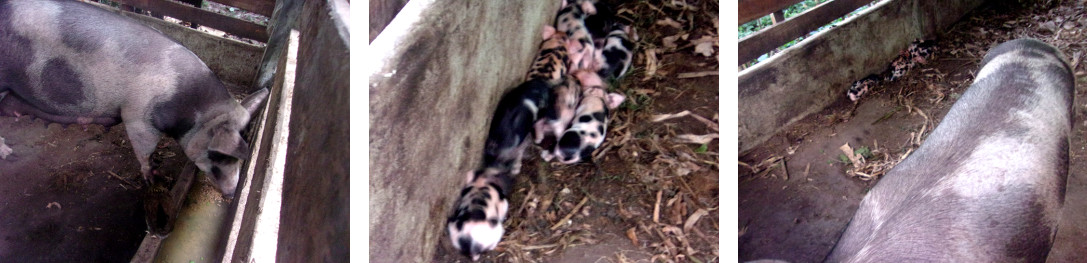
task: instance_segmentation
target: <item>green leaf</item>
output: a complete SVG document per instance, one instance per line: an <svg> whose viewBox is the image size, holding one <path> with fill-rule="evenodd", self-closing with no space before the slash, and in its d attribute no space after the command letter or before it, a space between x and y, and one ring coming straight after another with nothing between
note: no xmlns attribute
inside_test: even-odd
<svg viewBox="0 0 1087 263"><path fill-rule="evenodd" d="M707 151L707 144L703 144L694 150L697 153L703 153Z"/></svg>
<svg viewBox="0 0 1087 263"><path fill-rule="evenodd" d="M870 150L867 146L862 146L856 149L855 148L854 154L862 156L866 158L872 158L873 156Z"/></svg>

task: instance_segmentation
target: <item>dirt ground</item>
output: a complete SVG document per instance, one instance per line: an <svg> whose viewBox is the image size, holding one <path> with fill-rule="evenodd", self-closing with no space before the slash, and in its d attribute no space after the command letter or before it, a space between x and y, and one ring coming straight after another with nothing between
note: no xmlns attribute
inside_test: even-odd
<svg viewBox="0 0 1087 263"><path fill-rule="evenodd" d="M63 125L25 116L17 118L0 116L0 136L13 151L11 155L0 161L0 177L6 182L0 185L0 259L16 259L20 262L127 262L133 257L147 231L143 207L145 190L139 170L139 166L129 142L122 123L112 127L88 124L86 131L81 125ZM188 161L181 148L174 139L163 137L151 159L159 174L156 178L156 187L172 188L174 178ZM205 176L197 176L196 184L209 184ZM233 90L241 90L237 85L227 84Z"/></svg>
<svg viewBox="0 0 1087 263"><path fill-rule="evenodd" d="M530 148L511 198L509 219L505 222L506 235L495 251L484 254L479 262L719 262L719 201L717 124L719 96L717 46L709 46L715 52L709 57L694 53L697 40L707 37L717 44L717 1L685 1L692 6L685 7L651 1L626 3L616 6L619 16L632 21L640 38L631 71L610 91L625 93L628 100L612 113L606 142L596 153L596 165L587 163L574 165L547 164L538 157L538 148ZM472 262L455 252L447 237L442 239L433 262ZM690 115L653 122L653 117L689 111ZM705 141L691 143L678 140L691 135L709 135ZM674 43L665 44L664 37L676 36ZM702 73L692 77L682 73Z"/></svg>
<svg viewBox="0 0 1087 263"><path fill-rule="evenodd" d="M88 125L87 132L79 125L48 124L42 120L24 116L20 118L0 117L0 135L14 151L6 160L0 160L0 176L7 182L0 185L0 259L17 259L21 262L125 262L131 259L144 236L146 228L141 197L143 193L138 165L123 129L120 125L107 129L100 125ZM178 173L187 159L173 140L159 144L168 148L156 150L153 158L159 165L160 172L166 175ZM168 181L170 177L159 177Z"/></svg>
<svg viewBox="0 0 1087 263"><path fill-rule="evenodd" d="M1071 150L1072 157L1063 214L1049 262L1081 262L1087 259L1087 244L1079 241L1087 230L1080 222L1087 220L1087 145L1084 101L1087 101L1087 73L1082 61L1087 37L1087 19L1083 3L1069 1L1056 6L1035 6L1021 7L988 3L984 4L937 37L938 50L934 61L913 70L903 79L881 85L860 101L855 110L844 94L836 104L793 125L764 144L741 156L739 161L753 167L739 166L739 260L776 259L791 262L820 262L833 248L864 195L878 180L878 176L868 181L847 175L848 165L841 160L839 147L847 143L854 149L866 146L874 156L867 161L873 165L859 170L868 174L878 174L891 167L917 146L939 122L973 79L979 62L989 48L1005 41L1023 37L1038 38L1058 47L1073 64L1076 78L1074 133Z"/></svg>

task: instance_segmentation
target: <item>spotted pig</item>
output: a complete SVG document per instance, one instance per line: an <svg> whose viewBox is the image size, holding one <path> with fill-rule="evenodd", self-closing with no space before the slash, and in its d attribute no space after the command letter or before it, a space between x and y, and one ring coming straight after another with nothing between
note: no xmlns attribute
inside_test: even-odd
<svg viewBox="0 0 1087 263"><path fill-rule="evenodd" d="M240 103L234 99L214 73L191 51L156 30L130 19L83 2L50 0L30 1L0 0L0 94L6 94L0 103L7 115L27 113L52 122L113 125L123 121L145 181L151 183L153 170L148 159L163 134L178 139L187 156L213 181L224 196L231 197L237 185L241 161L248 158L249 148L240 133L268 95L266 88L251 94Z"/></svg>

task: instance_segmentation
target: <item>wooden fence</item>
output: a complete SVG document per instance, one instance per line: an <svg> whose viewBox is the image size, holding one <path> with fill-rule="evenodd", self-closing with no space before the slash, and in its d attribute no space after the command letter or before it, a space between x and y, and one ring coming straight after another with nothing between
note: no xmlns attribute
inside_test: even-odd
<svg viewBox="0 0 1087 263"><path fill-rule="evenodd" d="M772 14L774 24L740 40L738 47L738 60L741 65L773 50L793 40L803 36L849 13L866 4L873 2L873 0L833 0L821 4L787 20L784 19L783 10L804 0L739 0L739 24L741 25L767 15Z"/></svg>
<svg viewBox="0 0 1087 263"><path fill-rule="evenodd" d="M222 31L233 35L261 42L268 42L268 35L266 26L236 18L176 2L164 0L112 0L124 5L150 11L154 13L176 18L180 20L195 23ZM275 4L275 0L218 0L214 2L258 14L267 17L271 17Z"/></svg>

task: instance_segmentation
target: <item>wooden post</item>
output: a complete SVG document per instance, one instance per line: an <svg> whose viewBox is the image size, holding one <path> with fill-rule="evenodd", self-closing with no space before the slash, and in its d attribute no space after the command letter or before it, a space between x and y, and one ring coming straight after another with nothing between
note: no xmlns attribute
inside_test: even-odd
<svg viewBox="0 0 1087 263"><path fill-rule="evenodd" d="M349 258L350 214L349 201L350 183L348 174L349 158L349 110L350 53L348 27L349 4L345 0L305 1L299 19L300 37L295 92L292 100L283 183L282 207L276 257L278 262L347 262Z"/></svg>

